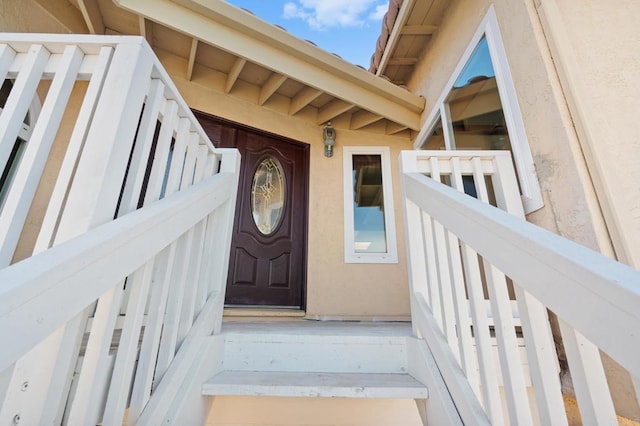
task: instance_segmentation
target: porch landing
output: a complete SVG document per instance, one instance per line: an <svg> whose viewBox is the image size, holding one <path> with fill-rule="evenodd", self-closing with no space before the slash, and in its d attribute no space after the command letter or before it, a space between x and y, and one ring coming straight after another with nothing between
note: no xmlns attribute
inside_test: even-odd
<svg viewBox="0 0 640 426"><path fill-rule="evenodd" d="M224 358L221 371L202 386L203 395L235 395L298 397L402 398L419 399L428 399L427 387L408 373L408 342L413 340L410 323L386 323L298 321L294 322L264 322L224 323L222 330L224 341Z"/></svg>

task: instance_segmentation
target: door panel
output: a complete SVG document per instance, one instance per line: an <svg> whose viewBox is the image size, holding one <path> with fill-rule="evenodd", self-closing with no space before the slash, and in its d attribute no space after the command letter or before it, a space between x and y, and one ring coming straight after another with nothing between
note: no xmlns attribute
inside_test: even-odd
<svg viewBox="0 0 640 426"><path fill-rule="evenodd" d="M240 177L225 303L229 305L242 305L304 307L304 294L306 279L307 214L308 206L308 166L309 154L308 145L254 130L203 115L197 114L205 130L217 146L238 148L242 156ZM280 206L280 201L272 201L271 197L276 189L271 183L277 176L275 171L261 166L264 160L274 160L268 164L277 164L280 169L284 190L284 198L279 219L275 220L277 211L270 222L276 224L273 229L261 225L264 219L260 215L254 219L252 189L256 194L257 205L268 213ZM258 168L262 174L257 180L260 184L253 188L254 177ZM263 232L258 228L258 223L262 226Z"/></svg>

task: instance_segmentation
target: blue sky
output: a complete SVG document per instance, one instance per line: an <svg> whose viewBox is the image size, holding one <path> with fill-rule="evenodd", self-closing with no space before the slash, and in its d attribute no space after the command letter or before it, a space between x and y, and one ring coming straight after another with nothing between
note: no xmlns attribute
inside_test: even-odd
<svg viewBox="0 0 640 426"><path fill-rule="evenodd" d="M246 8L265 21L282 26L289 32L303 39L309 40L325 50L337 54L347 61L368 69L371 56L374 52L377 38L380 33L382 18L388 7L388 0L227 0L227 2L239 7Z"/></svg>

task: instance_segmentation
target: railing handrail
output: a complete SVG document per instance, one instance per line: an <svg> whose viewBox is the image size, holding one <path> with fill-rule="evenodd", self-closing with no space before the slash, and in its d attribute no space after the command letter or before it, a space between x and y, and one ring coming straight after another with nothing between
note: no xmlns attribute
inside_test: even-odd
<svg viewBox="0 0 640 426"><path fill-rule="evenodd" d="M128 275L209 214L232 196L233 173L222 172L181 191L87 232L75 238L6 268L0 271L0 334L0 371L8 367L49 334L64 324Z"/></svg>
<svg viewBox="0 0 640 426"><path fill-rule="evenodd" d="M417 173L404 173L405 193L408 198L447 228L455 230L456 235L471 246L481 255L502 270L524 289L538 299L566 322L575 328L634 375L640 377L640 363L637 354L640 349L640 312L637 308L640 304L640 272L576 243L475 199Z"/></svg>

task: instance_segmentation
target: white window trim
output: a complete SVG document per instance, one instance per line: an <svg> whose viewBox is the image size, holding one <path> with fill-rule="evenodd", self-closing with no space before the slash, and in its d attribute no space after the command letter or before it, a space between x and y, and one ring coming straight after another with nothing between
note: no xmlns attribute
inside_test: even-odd
<svg viewBox="0 0 640 426"><path fill-rule="evenodd" d="M353 147L343 147L343 172L344 194L344 255L345 263L398 263L393 197L390 155L389 147ZM377 154L381 156L382 178L384 206L385 228L387 243L387 253L356 253L354 243L354 224L352 162L353 155L367 155L370 154Z"/></svg>
<svg viewBox="0 0 640 426"><path fill-rule="evenodd" d="M514 161L518 174L523 206L525 213L530 213L543 207L544 203L542 199L541 192L518 101L499 27L493 4L489 9L468 45L433 109L429 113L425 122L414 143L414 149L420 149L437 124L439 118L443 118L443 130L449 125L445 121L448 114L446 99L462 71L482 37L486 37L501 102L511 143ZM450 135L445 131L446 149L454 149Z"/></svg>

